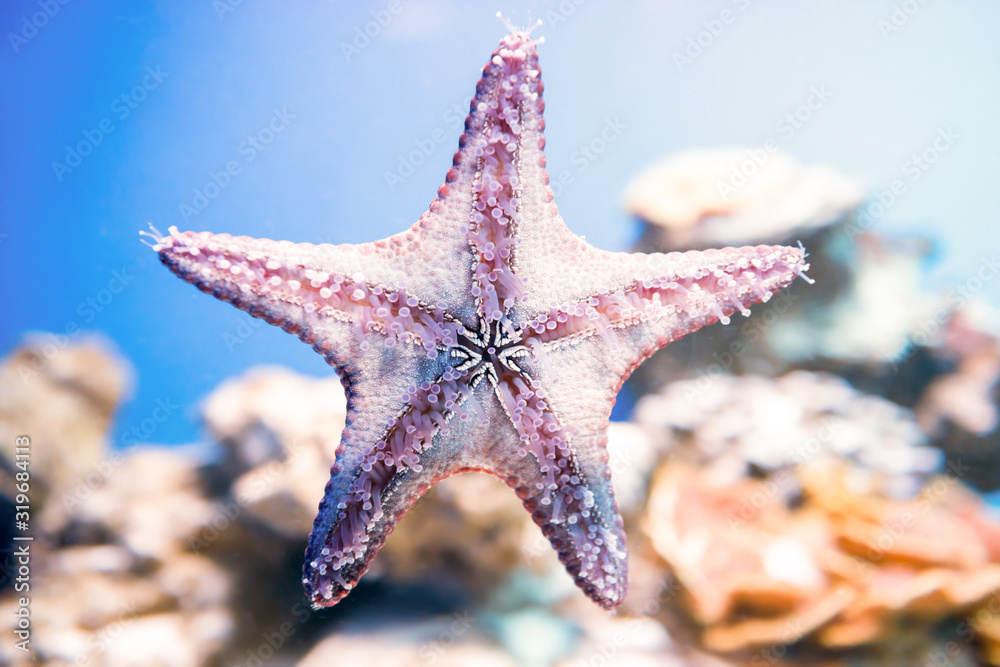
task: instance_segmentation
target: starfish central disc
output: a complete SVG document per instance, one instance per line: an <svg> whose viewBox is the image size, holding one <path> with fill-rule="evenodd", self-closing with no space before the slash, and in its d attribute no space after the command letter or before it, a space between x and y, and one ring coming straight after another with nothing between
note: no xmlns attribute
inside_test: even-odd
<svg viewBox="0 0 1000 667"><path fill-rule="evenodd" d="M522 339L521 332L501 320L488 321L480 318L480 328L478 334L467 330L458 336L458 344L449 349L451 357L458 362L455 367L456 371L468 373L468 383L474 390L484 378L488 379L493 387L497 388L501 375L506 369L531 380L517 364L516 359L530 354L529 349L521 343Z"/></svg>

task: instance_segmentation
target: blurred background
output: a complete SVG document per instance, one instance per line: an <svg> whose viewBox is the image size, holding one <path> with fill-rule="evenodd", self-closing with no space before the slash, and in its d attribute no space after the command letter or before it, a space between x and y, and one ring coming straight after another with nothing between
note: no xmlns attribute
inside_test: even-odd
<svg viewBox="0 0 1000 667"><path fill-rule="evenodd" d="M8 556L0 573L0 661L60 665L610 665L1000 665L1000 520L994 514L999 484L1000 266L993 182L1000 142L1000 6L988 2L727 0L723 2L510 2L497 7L439 0L262 3L245 0L86 3L12 0L1 7L0 274L5 307L0 327L0 437L5 549L13 547L17 434L32 436L31 653L16 650L17 568ZM343 391L325 362L301 342L179 282L138 239L148 224L315 243L358 243L396 234L419 218L444 178L480 71L506 29L492 16L498 8L517 26L542 20L548 166L560 211L571 229L602 249L654 251L802 241L811 254L811 277L728 327L711 326L657 353L622 388L608 442L632 556L630 595L617 615L604 614L578 592L512 492L485 475L461 475L439 485L406 516L357 590L333 609L312 613L300 589L301 553L344 422Z"/></svg>

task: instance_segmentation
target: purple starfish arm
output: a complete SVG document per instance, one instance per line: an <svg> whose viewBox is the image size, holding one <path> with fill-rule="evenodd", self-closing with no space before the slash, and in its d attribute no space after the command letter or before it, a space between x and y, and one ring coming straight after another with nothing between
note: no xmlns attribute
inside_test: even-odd
<svg viewBox="0 0 1000 667"><path fill-rule="evenodd" d="M356 246L310 245L172 230L153 239L162 262L182 278L221 299L294 333L321 353L340 375L348 397L348 419L306 552L302 581L315 607L330 606L345 596L362 576L401 515L434 483L457 472L480 470L496 475L515 491L582 590L605 609L620 605L627 588L627 547L611 483L606 446L609 415L622 382L642 360L667 343L767 299L807 269L802 249L769 246L652 255L604 252L571 233L558 213L545 169L542 85L535 46L528 33L515 30L503 39L483 71L452 166L429 209L411 229L383 240Z"/></svg>
<svg viewBox="0 0 1000 667"><path fill-rule="evenodd" d="M331 357L343 344L332 346L320 339L344 339L344 331L338 330L337 322L352 324L355 340L363 352L370 347L364 335L372 330L386 335L385 344L391 347L402 338L414 340L434 356L439 345L452 345L463 325L445 311L447 297L434 305L414 294L427 294L427 285L407 285L404 273L386 270L394 264L407 265L405 255L396 259L391 251L398 237L362 246L318 246L206 233L178 232L171 227L171 235L160 239L156 247L165 265L198 288L300 336L306 343L316 343L317 351L329 357L333 365L351 366L348 361L340 362Z"/></svg>
<svg viewBox="0 0 1000 667"><path fill-rule="evenodd" d="M701 327L719 321L726 325L735 311L749 317L749 306L768 299L804 271L803 252L795 248L767 246L662 254L608 253L591 248L586 249L588 272L602 276L603 285L620 285L560 303L554 299L568 295L575 296L589 287L582 276L577 282L561 285L551 280L539 291L539 299L551 297L550 306L523 325L546 350L566 345L579 338L598 335L628 363L628 371L657 349Z"/></svg>

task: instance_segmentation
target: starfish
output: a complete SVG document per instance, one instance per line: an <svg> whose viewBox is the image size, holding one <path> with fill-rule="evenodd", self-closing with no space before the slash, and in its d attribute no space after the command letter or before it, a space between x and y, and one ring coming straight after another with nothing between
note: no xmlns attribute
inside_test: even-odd
<svg viewBox="0 0 1000 667"><path fill-rule="evenodd" d="M542 85L535 39L511 27L482 71L452 166L429 208L411 228L383 240L357 245L317 245L199 232L148 233L163 264L201 290L286 330L314 347L339 374L348 398L348 418L305 554L302 582L315 608L333 606L355 586L404 512L433 484L455 473L485 470L511 486L583 592L607 610L621 604L627 589L627 543L611 483L606 446L610 412L622 383L642 360L671 341L764 301L807 269L803 248L763 246L662 254L634 254L599 250L571 232L558 213L546 170Z"/></svg>

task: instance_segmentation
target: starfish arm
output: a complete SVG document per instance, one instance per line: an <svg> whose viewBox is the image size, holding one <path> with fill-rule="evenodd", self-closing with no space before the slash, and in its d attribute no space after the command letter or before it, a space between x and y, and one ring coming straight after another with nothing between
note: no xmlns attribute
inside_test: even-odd
<svg viewBox="0 0 1000 667"><path fill-rule="evenodd" d="M675 338L717 319L723 320L736 309L741 311L787 285L794 277L807 269L802 249L782 247L730 248L718 251L660 254L611 253L594 247L570 230L559 213L546 169L543 89L534 44L528 41L519 48L525 53L524 61L502 61L506 67L522 66L517 76L524 78L524 69L531 73L531 98L521 101L518 107L522 124L516 151L510 158L517 168L518 177L515 250L510 262L510 270L523 287L518 294L515 313L508 314L517 327L539 323L532 318L548 316L559 318L559 304L575 308L575 304L602 310L605 305L613 308L608 296L618 291L636 307L658 294L663 303L672 302L701 323L688 330L679 331ZM686 301L679 290L685 278L700 269L714 272L717 268L728 272L737 283L730 289L712 283L710 292L717 295L718 307L705 300ZM760 269L759 262L773 260L776 266L764 269L772 274L784 269L791 270L789 276L765 285L762 280L773 276L751 276ZM622 303L617 321L625 322L631 308ZM755 263L751 267L731 266L742 258ZM661 286L672 283L680 284L673 295ZM609 311L605 328L616 318ZM573 328L571 324L560 328L567 331ZM688 280L684 288L697 283ZM709 307L709 315L699 312ZM601 303L591 303L596 297Z"/></svg>
<svg viewBox="0 0 1000 667"><path fill-rule="evenodd" d="M622 519L612 490L606 450L607 419L593 419L588 415L568 415L567 423L574 423L572 431L563 426L563 416L553 409L546 392L526 375L506 372L499 377L494 389L499 403L516 430L520 443L516 456L492 457L484 466L512 487L558 553L561 561L580 588L603 608L612 609L622 602L627 588L627 551Z"/></svg>
<svg viewBox="0 0 1000 667"><path fill-rule="evenodd" d="M510 35L502 41L483 70L460 143L465 153L463 159L474 166L474 172L467 173L465 187L471 190L471 221L466 235L476 259L472 292L477 299L478 315L488 321L499 320L525 292L524 280L514 274L513 261L517 243L516 230L523 221L519 199L523 185L518 169L524 144L537 143L540 132L542 101L540 97L542 88L534 44L523 35Z"/></svg>
<svg viewBox="0 0 1000 667"><path fill-rule="evenodd" d="M718 320L727 325L731 315L737 311L749 316L749 307L770 297L808 269L802 249L776 246L750 247L663 254L604 253L604 262L591 262L593 273L602 275L605 288L583 298L552 305L528 321L524 327L532 333L527 343L537 355L577 342L581 338L596 336L613 352L628 356L629 370L661 346Z"/></svg>
<svg viewBox="0 0 1000 667"><path fill-rule="evenodd" d="M345 431L313 528L305 556L303 579L307 592L315 607L331 606L345 596L364 573L401 516L434 483L462 469L462 458L449 447L452 422L470 420L477 423L485 418L482 408L459 372L449 367L434 381L410 387L402 398L403 409L383 423L381 429L371 422L371 405L358 406L357 399L348 413L366 421L362 424L350 421Z"/></svg>
<svg viewBox="0 0 1000 667"><path fill-rule="evenodd" d="M400 339L418 343L431 358L436 357L438 345L453 345L462 325L439 305L431 305L413 295L402 280L391 286L379 281L375 275L355 270L357 249L350 246L299 244L208 233L178 232L171 229L171 234L158 240L156 247L162 262L183 279L216 297L318 345L317 349L335 365L333 339L343 338L334 334L338 326L352 330L362 352L369 348L368 332L383 334L385 345L391 347Z"/></svg>
<svg viewBox="0 0 1000 667"><path fill-rule="evenodd" d="M504 38L483 69L450 170L429 211L427 230L445 229L457 238L464 238L472 254L470 284L478 318L490 321L500 320L524 292L524 280L514 274L513 262L517 243L516 230L522 222L519 193L524 186L519 170L521 151L537 146L544 123L541 115L544 104L541 99L542 87L534 43L525 34L511 34Z"/></svg>
<svg viewBox="0 0 1000 667"><path fill-rule="evenodd" d="M518 309L541 311L550 304L552 291L571 293L575 296L555 299L560 302L572 298L581 299L602 289L603 284L587 271L590 255L602 256L608 254L588 244L570 230L558 212L547 169L543 84L535 43L524 38L515 53L524 53L522 58L500 61L507 68L521 67L517 76L528 79L532 96L519 104L521 125L516 152L512 159L518 175L517 191L516 244L510 262L510 270L524 287L517 301ZM486 70L477 92L487 88ZM494 53L494 65L498 56L499 51Z"/></svg>

